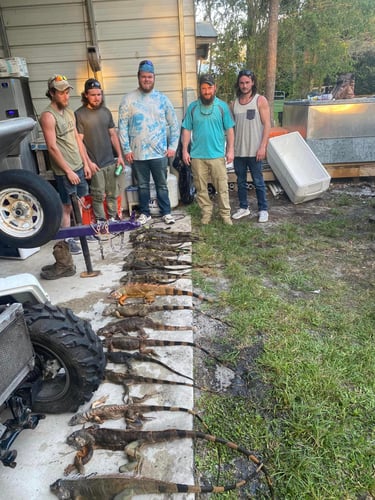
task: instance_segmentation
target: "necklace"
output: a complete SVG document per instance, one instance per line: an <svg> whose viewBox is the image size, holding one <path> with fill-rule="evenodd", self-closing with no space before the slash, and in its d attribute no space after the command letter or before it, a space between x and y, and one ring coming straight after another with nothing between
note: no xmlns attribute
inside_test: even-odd
<svg viewBox="0 0 375 500"><path fill-rule="evenodd" d="M214 107L214 103L212 103L208 106L204 105L203 106L200 102L199 107L199 108L201 115L208 116L212 114L213 112Z"/></svg>

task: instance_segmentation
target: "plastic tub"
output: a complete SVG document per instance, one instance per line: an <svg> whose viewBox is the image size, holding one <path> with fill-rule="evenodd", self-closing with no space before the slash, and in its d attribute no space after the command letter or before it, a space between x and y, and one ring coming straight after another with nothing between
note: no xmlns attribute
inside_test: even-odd
<svg viewBox="0 0 375 500"><path fill-rule="evenodd" d="M305 141L299 132L293 132L287 134L275 137L269 139L267 150L267 160L271 167L273 172L288 196L295 205L318 197L328 189L331 177Z"/></svg>

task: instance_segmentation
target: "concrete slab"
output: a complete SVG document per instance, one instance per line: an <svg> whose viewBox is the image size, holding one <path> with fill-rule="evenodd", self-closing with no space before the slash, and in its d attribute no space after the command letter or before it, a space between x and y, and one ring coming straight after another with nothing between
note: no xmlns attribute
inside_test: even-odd
<svg viewBox="0 0 375 500"><path fill-rule="evenodd" d="M48 243L37 252L23 260L0 259L0 278L19 273L30 273L34 275L48 294L52 303L70 308L79 316L90 320L95 332L114 318L102 315L109 302L108 293L119 286L124 256L132 249L129 243L129 234L125 232L123 240L119 237L104 242L101 250L97 243L90 243L89 247L93 270L100 270L98 277L81 278L79 273L87 271L83 255L74 256L77 272L76 276L50 281L40 279L39 273L42 266L54 262L52 251L54 242ZM49 486L64 474L64 469L73 462L75 451L65 443L68 435L81 426L69 427L70 414L47 415L34 430L24 430L17 438L12 447L18 451L16 469L0 466L0 483L1 497L10 500L25 498L29 500L51 500L56 498L50 491ZM194 484L194 459L192 441L184 440L148 445L143 450L144 458L141 475L173 482ZM194 401L192 388L183 386L153 385L136 385L129 387L132 397L153 393L145 403L193 408ZM192 322L192 311L154 313L153 319L167 324L186 325L186 331L147 331L150 337L193 341ZM170 428L193 429L192 416L181 412L158 412L145 415L151 418L143 425L143 430L161 430ZM189 376L193 377L193 353L191 347L157 347L155 349L163 362ZM85 473L114 473L127 461L124 453L105 450L96 450L93 458L85 468ZM103 396L107 396L106 404L122 404L123 387L104 381L93 396L92 400L81 407L78 411L88 410L92 402ZM137 363L137 373L144 376L189 382L186 378L179 377L152 363ZM190 218L183 212L174 211L178 222L170 230L191 231ZM130 498L153 500L166 498L193 499L194 495L182 494L168 495L148 494L144 495L134 495ZM191 297L157 297L158 302L191 305ZM102 426L113 428L125 428L125 423L121 420L106 421ZM191 281L184 279L177 282L177 287L191 289ZM0 416L0 423L9 417L4 411ZM155 218L155 227L167 227Z"/></svg>

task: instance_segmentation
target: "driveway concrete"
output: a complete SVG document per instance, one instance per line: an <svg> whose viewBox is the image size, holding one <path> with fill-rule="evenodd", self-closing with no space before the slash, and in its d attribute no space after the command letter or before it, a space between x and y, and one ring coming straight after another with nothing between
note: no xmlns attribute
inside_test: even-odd
<svg viewBox="0 0 375 500"><path fill-rule="evenodd" d="M125 232L123 240L119 237L103 243L103 257L98 243L90 243L89 247L93 270L101 271L97 277L84 278L79 275L87 269L82 255L74 256L77 272L74 276L51 281L41 280L39 274L42 266L54 262L52 251L54 242L50 242L34 254L23 260L0 259L0 277L29 272L38 279L54 304L70 308L79 316L91 321L94 332L115 318L102 315L109 302L108 293L118 287L122 274L123 257L132 249L128 240L130 234ZM67 426L72 414L47 415L34 430L23 430L11 447L17 450L17 466L13 469L0 465L0 483L1 497L10 500L50 500L57 498L50 492L49 485L63 476L65 467L73 462L75 451L65 443L68 435L81 426ZM194 460L191 440L184 440L148 445L142 450L144 457L141 475L167 481L194 484ZM135 385L130 388L131 396L153 395L143 404L153 404L193 408L193 391L190 387L161 385ZM192 322L192 311L186 310L152 314L152 319L168 324L186 326L186 331L147 331L149 337L193 341ZM161 430L170 428L193 429L192 416L179 412L155 412L147 415L152 418L144 423L143 430ZM193 377L193 353L190 347L160 347L155 349L163 362L189 376ZM92 459L85 468L85 473L117 473L118 467L127 462L124 452L96 450ZM103 382L88 403L80 407L79 411L88 410L92 402L107 396L106 404L122 404L123 390L119 385ZM137 373L144 376L189 382L152 363L137 362ZM164 495L152 494L132 495L128 498L154 500L166 498L193 499L194 495L182 494ZM178 219L171 231L191 231L190 220L183 212L173 211ZM185 305L192 305L190 296L158 297L155 302ZM125 422L121 420L108 420L101 426L111 428L126 428ZM175 283L179 288L191 289L191 281L184 279ZM156 222L155 227L166 228L162 222ZM0 423L10 415L0 414Z"/></svg>

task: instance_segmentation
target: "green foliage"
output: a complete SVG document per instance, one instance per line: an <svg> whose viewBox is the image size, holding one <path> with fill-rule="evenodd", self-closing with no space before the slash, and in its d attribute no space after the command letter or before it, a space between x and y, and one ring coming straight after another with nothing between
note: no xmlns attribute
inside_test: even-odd
<svg viewBox="0 0 375 500"><path fill-rule="evenodd" d="M311 88L335 83L339 74L354 71L356 75L356 94L370 94L375 92L374 64L370 63L375 59L375 52L373 41L375 34L375 19L373 0L334 0L280 0L276 89L285 91L289 98L304 98ZM197 4L207 20L212 22L219 34L218 41L212 48L210 65L218 75L220 97L229 101L233 96L233 87L238 69L248 67L254 70L260 84L260 90L264 92L266 75L268 12L269 1L264 0L197 0Z"/></svg>

